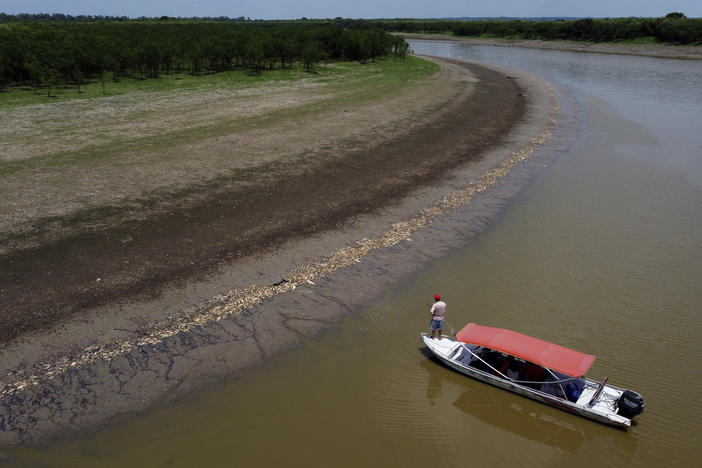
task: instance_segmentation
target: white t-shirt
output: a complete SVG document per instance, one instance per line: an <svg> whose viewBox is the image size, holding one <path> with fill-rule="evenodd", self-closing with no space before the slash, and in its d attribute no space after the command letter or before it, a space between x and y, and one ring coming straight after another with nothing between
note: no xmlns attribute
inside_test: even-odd
<svg viewBox="0 0 702 468"><path fill-rule="evenodd" d="M443 320L445 316L446 312L446 306L445 302L441 301L436 301L433 305L430 312L431 312L433 319L438 320Z"/></svg>

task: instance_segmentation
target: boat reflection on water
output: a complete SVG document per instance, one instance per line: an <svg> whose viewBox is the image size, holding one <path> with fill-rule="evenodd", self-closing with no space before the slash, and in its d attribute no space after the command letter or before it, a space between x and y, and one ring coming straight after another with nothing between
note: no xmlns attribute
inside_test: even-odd
<svg viewBox="0 0 702 468"><path fill-rule="evenodd" d="M559 448L571 453L578 453L584 441L592 439L584 427L569 423L544 411L532 407L539 406L527 400L509 402L499 396L493 388L476 389L465 390L453 404L457 408L477 419L499 429L507 431L530 440L542 443Z"/></svg>
<svg viewBox="0 0 702 468"><path fill-rule="evenodd" d="M435 405L442 395L442 384L444 380L467 388L452 405L478 420L489 425L531 440L553 446L574 454L578 452L585 441L592 439L583 426L570 423L549 413L558 411L547 408L541 409L539 404L491 387L483 383L474 381L462 375L445 368L437 358L424 348L420 351L428 358L419 364L427 373L427 387L426 396L431 405Z"/></svg>
<svg viewBox="0 0 702 468"><path fill-rule="evenodd" d="M441 397L442 391L442 381L443 377L437 372L432 372L426 367L426 363L431 361L427 360L422 362L422 367L429 371L428 374L428 381L427 386L426 397L429 401L432 406L435 405L437 400Z"/></svg>

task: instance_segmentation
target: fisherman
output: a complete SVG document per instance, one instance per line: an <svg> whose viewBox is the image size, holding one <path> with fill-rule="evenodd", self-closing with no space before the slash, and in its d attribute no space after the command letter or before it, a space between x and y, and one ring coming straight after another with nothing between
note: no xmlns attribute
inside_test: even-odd
<svg viewBox="0 0 702 468"><path fill-rule="evenodd" d="M446 303L442 301L440 295L436 294L434 297L435 302L432 306L430 311L431 317L430 327L432 332L431 337L433 340L437 330L438 332L438 339L441 340L442 338L442 332L446 311Z"/></svg>

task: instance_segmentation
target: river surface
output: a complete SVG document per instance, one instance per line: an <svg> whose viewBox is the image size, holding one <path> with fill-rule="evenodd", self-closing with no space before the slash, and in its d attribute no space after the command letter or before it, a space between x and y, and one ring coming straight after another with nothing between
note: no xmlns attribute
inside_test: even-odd
<svg viewBox="0 0 702 468"><path fill-rule="evenodd" d="M84 438L61 439L43 448L16 447L5 450L11 459L37 466L423 466L682 466L698 464L702 430L702 370L702 179L702 62L652 58L413 41L414 52L519 68L550 82L571 98L563 108L573 136L571 144L481 233L447 259L429 264L420 273L389 291L377 305L348 317L333 331L240 380L223 383L203 394L166 406ZM448 323L458 328L469 322L514 329L598 356L589 376L640 392L646 400L646 411L628 431L613 429L466 378L439 365L424 354L418 335L427 325L426 305L436 291L448 301Z"/></svg>

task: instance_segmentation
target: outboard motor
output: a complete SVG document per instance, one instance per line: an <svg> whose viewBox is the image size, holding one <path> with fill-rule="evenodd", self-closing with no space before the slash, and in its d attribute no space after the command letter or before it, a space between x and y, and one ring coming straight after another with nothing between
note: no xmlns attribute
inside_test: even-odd
<svg viewBox="0 0 702 468"><path fill-rule="evenodd" d="M620 415L630 419L644 411L644 398L639 394L630 390L625 390L622 394L617 403L618 411L616 412Z"/></svg>

